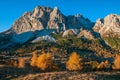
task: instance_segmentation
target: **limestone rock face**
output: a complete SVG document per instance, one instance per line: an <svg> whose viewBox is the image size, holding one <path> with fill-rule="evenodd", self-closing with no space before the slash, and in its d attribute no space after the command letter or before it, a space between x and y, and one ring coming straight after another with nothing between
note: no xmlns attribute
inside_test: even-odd
<svg viewBox="0 0 120 80"><path fill-rule="evenodd" d="M90 40L94 39L94 37L92 33L93 32L91 32L87 30L83 30L81 29L79 34L77 36L78 38L82 37L86 38Z"/></svg>
<svg viewBox="0 0 120 80"><path fill-rule="evenodd" d="M49 20L50 13L52 12L52 8L46 7L36 7L32 12L28 12L24 13L24 15L14 22L14 23L11 29L16 33L18 34L24 32L30 31L41 30L45 28L46 28L48 20Z"/></svg>
<svg viewBox="0 0 120 80"><path fill-rule="evenodd" d="M57 7L56 6L50 14L50 18L48 22L48 27L47 25L48 29L54 29L61 30L65 30L65 16L59 11Z"/></svg>
<svg viewBox="0 0 120 80"><path fill-rule="evenodd" d="M89 19L85 18L80 14L76 14L78 15L72 16L71 15L67 17L66 21L67 25L66 23L67 29L69 29L73 28L80 29L81 28L88 29L92 28L94 26L94 22L93 24Z"/></svg>
<svg viewBox="0 0 120 80"><path fill-rule="evenodd" d="M115 14L111 14L102 19L98 19L95 24L95 26L93 28L95 32L99 32L102 37L110 36L115 37L115 36L120 37L120 16Z"/></svg>
<svg viewBox="0 0 120 80"><path fill-rule="evenodd" d="M69 36L70 35L76 35L80 32L79 31L78 29L69 29L65 31L64 31L62 36L65 37Z"/></svg>
<svg viewBox="0 0 120 80"><path fill-rule="evenodd" d="M64 31L68 29L76 29L74 28L80 29L81 27L84 28L91 28L91 26L93 26L92 22L91 22L87 19L83 17L83 16L79 14L74 16L64 16L56 6L54 9L53 9L49 7L41 7L40 6L36 7L32 12L27 12L22 15L18 20L16 20L12 26L12 28L6 33L14 33L19 34L25 32L38 30L47 29L53 29L59 32Z"/></svg>

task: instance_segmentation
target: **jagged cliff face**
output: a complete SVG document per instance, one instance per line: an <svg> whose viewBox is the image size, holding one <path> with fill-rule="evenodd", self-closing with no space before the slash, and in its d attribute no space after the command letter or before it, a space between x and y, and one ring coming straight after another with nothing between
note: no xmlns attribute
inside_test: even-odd
<svg viewBox="0 0 120 80"><path fill-rule="evenodd" d="M50 18L48 22L47 29L52 29L63 30L67 29L65 27L65 16L59 11L57 7L53 8L55 9L50 13Z"/></svg>
<svg viewBox="0 0 120 80"><path fill-rule="evenodd" d="M94 25L94 23L90 22L90 20L86 18L85 18L80 14L78 14L74 16L68 16L66 20L67 25L66 23L66 25L68 29L75 28L79 29L82 28L89 29L93 27Z"/></svg>
<svg viewBox="0 0 120 80"><path fill-rule="evenodd" d="M62 14L56 6L54 9L47 7L41 7L39 6L35 8L32 12L27 12L23 14L25 15L22 15L19 19L15 21L12 27L9 31L10 32L6 32L9 33L14 32L18 34L29 31L32 31L46 29L54 29L58 31L58 32L63 31L67 29L72 29L72 28L76 29L74 28L80 29L82 26L82 28L84 27L88 27L86 28L93 26L93 23L92 23L87 19L82 16L83 15L67 16L67 17Z"/></svg>
<svg viewBox="0 0 120 80"><path fill-rule="evenodd" d="M87 30L80 30L80 33L76 36L79 38L83 37L84 38L88 38L86 39L93 40L94 38L94 37L92 33L93 32L91 32Z"/></svg>
<svg viewBox="0 0 120 80"><path fill-rule="evenodd" d="M111 14L107 16L103 19L98 19L95 24L94 28L93 28L95 32L99 32L102 37L111 36L112 37L116 37L114 36L120 37L120 16L115 14Z"/></svg>
<svg viewBox="0 0 120 80"><path fill-rule="evenodd" d="M24 13L24 15L17 20L15 22L12 27L12 30L16 33L20 33L30 31L40 30L46 28L48 20L49 20L50 13L54 10L53 9L48 7L37 7L32 11L34 12L28 12Z"/></svg>
<svg viewBox="0 0 120 80"><path fill-rule="evenodd" d="M11 31L15 31L14 32L19 34L20 33L26 32L28 31L32 31L46 29L55 29L59 31L60 30L65 30L65 16L59 11L57 7L54 8L54 9L47 7L37 7L31 12L26 12L22 17L17 20L16 20L11 29L13 30Z"/></svg>

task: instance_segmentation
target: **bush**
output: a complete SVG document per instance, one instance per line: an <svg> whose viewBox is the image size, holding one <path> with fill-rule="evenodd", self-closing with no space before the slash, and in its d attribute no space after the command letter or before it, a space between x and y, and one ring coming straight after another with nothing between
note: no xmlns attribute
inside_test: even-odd
<svg viewBox="0 0 120 80"><path fill-rule="evenodd" d="M37 67L42 70L51 70L52 66L52 58L50 54L48 53L44 53L40 55L37 60Z"/></svg>
<svg viewBox="0 0 120 80"><path fill-rule="evenodd" d="M52 65L52 69L58 71L60 71L61 70L58 65L59 64L55 63Z"/></svg>
<svg viewBox="0 0 120 80"><path fill-rule="evenodd" d="M21 58L17 61L19 62L18 65L19 68L25 68L25 59Z"/></svg>
<svg viewBox="0 0 120 80"><path fill-rule="evenodd" d="M92 61L94 62L91 62L92 70L96 70L98 65L100 64L96 61Z"/></svg>
<svg viewBox="0 0 120 80"><path fill-rule="evenodd" d="M82 69L81 60L80 56L75 52L73 52L69 58L69 59L66 63L66 68L69 70L81 70Z"/></svg>
<svg viewBox="0 0 120 80"><path fill-rule="evenodd" d="M109 65L109 61L107 59L105 62L101 62L97 67L99 69L105 69L110 68Z"/></svg>
<svg viewBox="0 0 120 80"><path fill-rule="evenodd" d="M33 67L37 66L37 56L36 52L33 52L33 56L32 56L30 65Z"/></svg>
<svg viewBox="0 0 120 80"><path fill-rule="evenodd" d="M18 62L16 61L14 61L13 64L14 67L17 67L18 66Z"/></svg>

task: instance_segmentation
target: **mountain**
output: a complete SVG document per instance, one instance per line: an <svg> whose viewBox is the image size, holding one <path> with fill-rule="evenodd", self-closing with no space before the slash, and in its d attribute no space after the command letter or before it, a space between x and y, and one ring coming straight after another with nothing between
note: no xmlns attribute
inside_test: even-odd
<svg viewBox="0 0 120 80"><path fill-rule="evenodd" d="M57 7L53 8L47 7L37 6L34 10L30 12L26 12L19 18L15 21L10 29L2 33L0 33L0 48L4 48L1 46L8 47L15 44L23 44L29 42L38 42L42 40L53 42L57 42L56 41L53 37L50 36L51 33L61 34L62 32L62 37L66 37L70 35L74 35L78 38L83 38L83 37L87 39L92 40L96 38L99 38L109 36L113 37L117 36L119 39L120 35L120 16L116 14L111 14L103 18L97 20L96 23L92 22L87 18L83 17L84 16L80 14L74 15L65 16ZM108 39L104 39L106 43L109 45L108 42L106 42Z"/></svg>
<svg viewBox="0 0 120 80"><path fill-rule="evenodd" d="M46 29L54 29L58 32L63 31L69 29L75 28L80 29L81 27L84 28L90 28L92 27L94 23L90 22L90 20L86 18L85 19L82 15L78 14L74 16L70 15L71 16L66 16L62 14L58 8L56 7L53 9L49 7L45 7L37 6L33 11L29 12L25 12L20 18L15 21L11 28L12 29L10 29L7 31L5 32L8 34L13 33L11 34L15 33L13 34L19 34L24 32L31 31Z"/></svg>
<svg viewBox="0 0 120 80"><path fill-rule="evenodd" d="M26 12L19 18L15 21L10 29L0 34L0 40L1 38L0 46L4 46L8 47L9 45L13 45L15 43L19 44L23 44L31 40L37 39L38 42L38 39L43 40L49 41L51 39L48 37L50 33L70 32L70 30L72 30L76 29L75 31L79 30L80 28L91 29L92 29L92 28L94 24L94 23L89 20L90 19L85 18L81 15L80 14L74 15L65 16L65 15L61 13L61 12L57 7L53 8L47 7L37 6L34 10L30 12ZM46 35L46 38L45 39L41 39L41 37L45 37ZM66 35L70 35L68 34L70 33L66 34ZM78 33L77 31L76 36ZM49 40L46 40L47 39Z"/></svg>
<svg viewBox="0 0 120 80"><path fill-rule="evenodd" d="M110 37L115 37L115 36L120 38L120 16L116 14L111 14L109 15L104 18L98 19L96 22L94 28L93 26L94 31L100 33L101 36L103 37L112 36Z"/></svg>

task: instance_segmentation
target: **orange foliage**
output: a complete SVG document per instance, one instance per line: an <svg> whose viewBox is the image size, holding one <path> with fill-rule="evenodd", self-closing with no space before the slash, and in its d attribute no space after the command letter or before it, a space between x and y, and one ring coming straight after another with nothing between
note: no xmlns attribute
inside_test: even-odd
<svg viewBox="0 0 120 80"><path fill-rule="evenodd" d="M19 62L18 65L19 68L25 68L25 60L22 58L21 58L17 61Z"/></svg>
<svg viewBox="0 0 120 80"><path fill-rule="evenodd" d="M45 53L41 54L38 58L37 63L37 67L42 70L50 70L52 67L52 58L50 54L48 53Z"/></svg>
<svg viewBox="0 0 120 80"><path fill-rule="evenodd" d="M107 59L105 62L101 62L97 67L98 69L109 68L109 61Z"/></svg>
<svg viewBox="0 0 120 80"><path fill-rule="evenodd" d="M75 52L73 52L69 58L69 59L66 63L66 68L69 70L81 70L82 69L81 60L80 56Z"/></svg>
<svg viewBox="0 0 120 80"><path fill-rule="evenodd" d="M120 55L117 55L114 61L114 65L111 67L116 70L120 70Z"/></svg>
<svg viewBox="0 0 120 80"><path fill-rule="evenodd" d="M36 52L33 52L33 56L32 56L30 65L33 67L37 66L37 56Z"/></svg>

